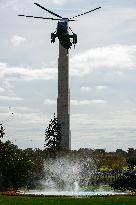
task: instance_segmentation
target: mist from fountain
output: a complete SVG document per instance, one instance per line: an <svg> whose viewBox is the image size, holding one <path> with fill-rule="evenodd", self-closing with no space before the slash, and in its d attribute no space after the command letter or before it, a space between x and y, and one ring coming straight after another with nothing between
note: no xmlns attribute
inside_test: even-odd
<svg viewBox="0 0 136 205"><path fill-rule="evenodd" d="M88 167L90 166L90 171L90 172L94 171L94 166L92 166L94 163L93 164L91 159L90 164L90 165L84 160L84 163L77 159L78 158L71 159L68 157L61 157L57 158L54 158L56 159L51 158L45 161L45 177L43 181L42 182L45 191L49 190L52 191L61 191L78 192L80 188L79 189L80 180L81 182L81 177L84 177L83 172L83 168Z"/></svg>
<svg viewBox="0 0 136 205"><path fill-rule="evenodd" d="M100 195L111 195L116 194L119 192L109 191L105 191L101 189L100 190L90 191L86 191L82 188L86 186L90 183L90 176L96 173L97 172L95 164L92 158L85 157L81 157L77 158L78 157L74 157L64 156L66 157L50 158L45 161L44 172L45 170L45 176L43 180L41 182L43 189L39 191L37 190L32 190L25 194L47 195L58 195L73 196Z"/></svg>

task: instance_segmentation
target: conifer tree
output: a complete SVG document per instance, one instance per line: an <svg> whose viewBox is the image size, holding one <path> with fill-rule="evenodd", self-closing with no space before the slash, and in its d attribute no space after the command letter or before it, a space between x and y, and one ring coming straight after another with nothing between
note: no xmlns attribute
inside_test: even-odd
<svg viewBox="0 0 136 205"><path fill-rule="evenodd" d="M50 151L58 151L60 149L61 143L61 126L58 121L58 119L59 118L55 117L55 112L54 114L54 119L51 119L49 125L45 131L45 145L44 143L45 148L48 148L52 150Z"/></svg>

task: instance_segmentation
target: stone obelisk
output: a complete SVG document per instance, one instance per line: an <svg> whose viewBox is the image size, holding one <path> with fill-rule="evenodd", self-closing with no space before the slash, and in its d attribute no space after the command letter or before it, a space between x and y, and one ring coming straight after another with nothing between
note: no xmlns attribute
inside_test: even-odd
<svg viewBox="0 0 136 205"><path fill-rule="evenodd" d="M67 149L71 149L71 140L70 121L70 97L69 78L69 55L67 50L59 43L59 49L58 68L58 91L57 108L57 112L58 122L61 124L62 132L61 146Z"/></svg>

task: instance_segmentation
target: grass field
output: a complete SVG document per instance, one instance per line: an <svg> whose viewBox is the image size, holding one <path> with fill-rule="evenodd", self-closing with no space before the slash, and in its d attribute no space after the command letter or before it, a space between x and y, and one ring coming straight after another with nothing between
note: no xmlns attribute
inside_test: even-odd
<svg viewBox="0 0 136 205"><path fill-rule="evenodd" d="M19 196L4 196L0 195L0 205L136 205L136 196L115 196L97 197L85 197L81 198L67 197L37 197Z"/></svg>

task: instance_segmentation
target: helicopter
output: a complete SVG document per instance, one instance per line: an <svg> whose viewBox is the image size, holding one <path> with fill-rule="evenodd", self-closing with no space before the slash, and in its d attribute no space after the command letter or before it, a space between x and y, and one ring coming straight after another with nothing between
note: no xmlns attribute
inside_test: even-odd
<svg viewBox="0 0 136 205"><path fill-rule="evenodd" d="M96 8L81 14L74 16L70 18L64 18L61 16L51 11L37 3L33 3L37 6L46 11L55 16L54 18L48 18L36 16L24 15L17 15L19 16L29 18L42 19L46 20L45 19L51 20L58 21L57 26L57 28L55 32L53 33L51 33L51 43L54 43L56 38L58 37L59 40L61 45L66 49L70 49L72 46L73 43L74 47L77 42L77 35L72 31L71 27L69 27L68 23L72 21L76 21L78 19L75 19L75 18L86 14L94 11L101 8L101 7ZM70 29L71 33L70 35L69 31ZM73 39L73 40L71 43L71 39ZM58 18L55 18L56 17Z"/></svg>

